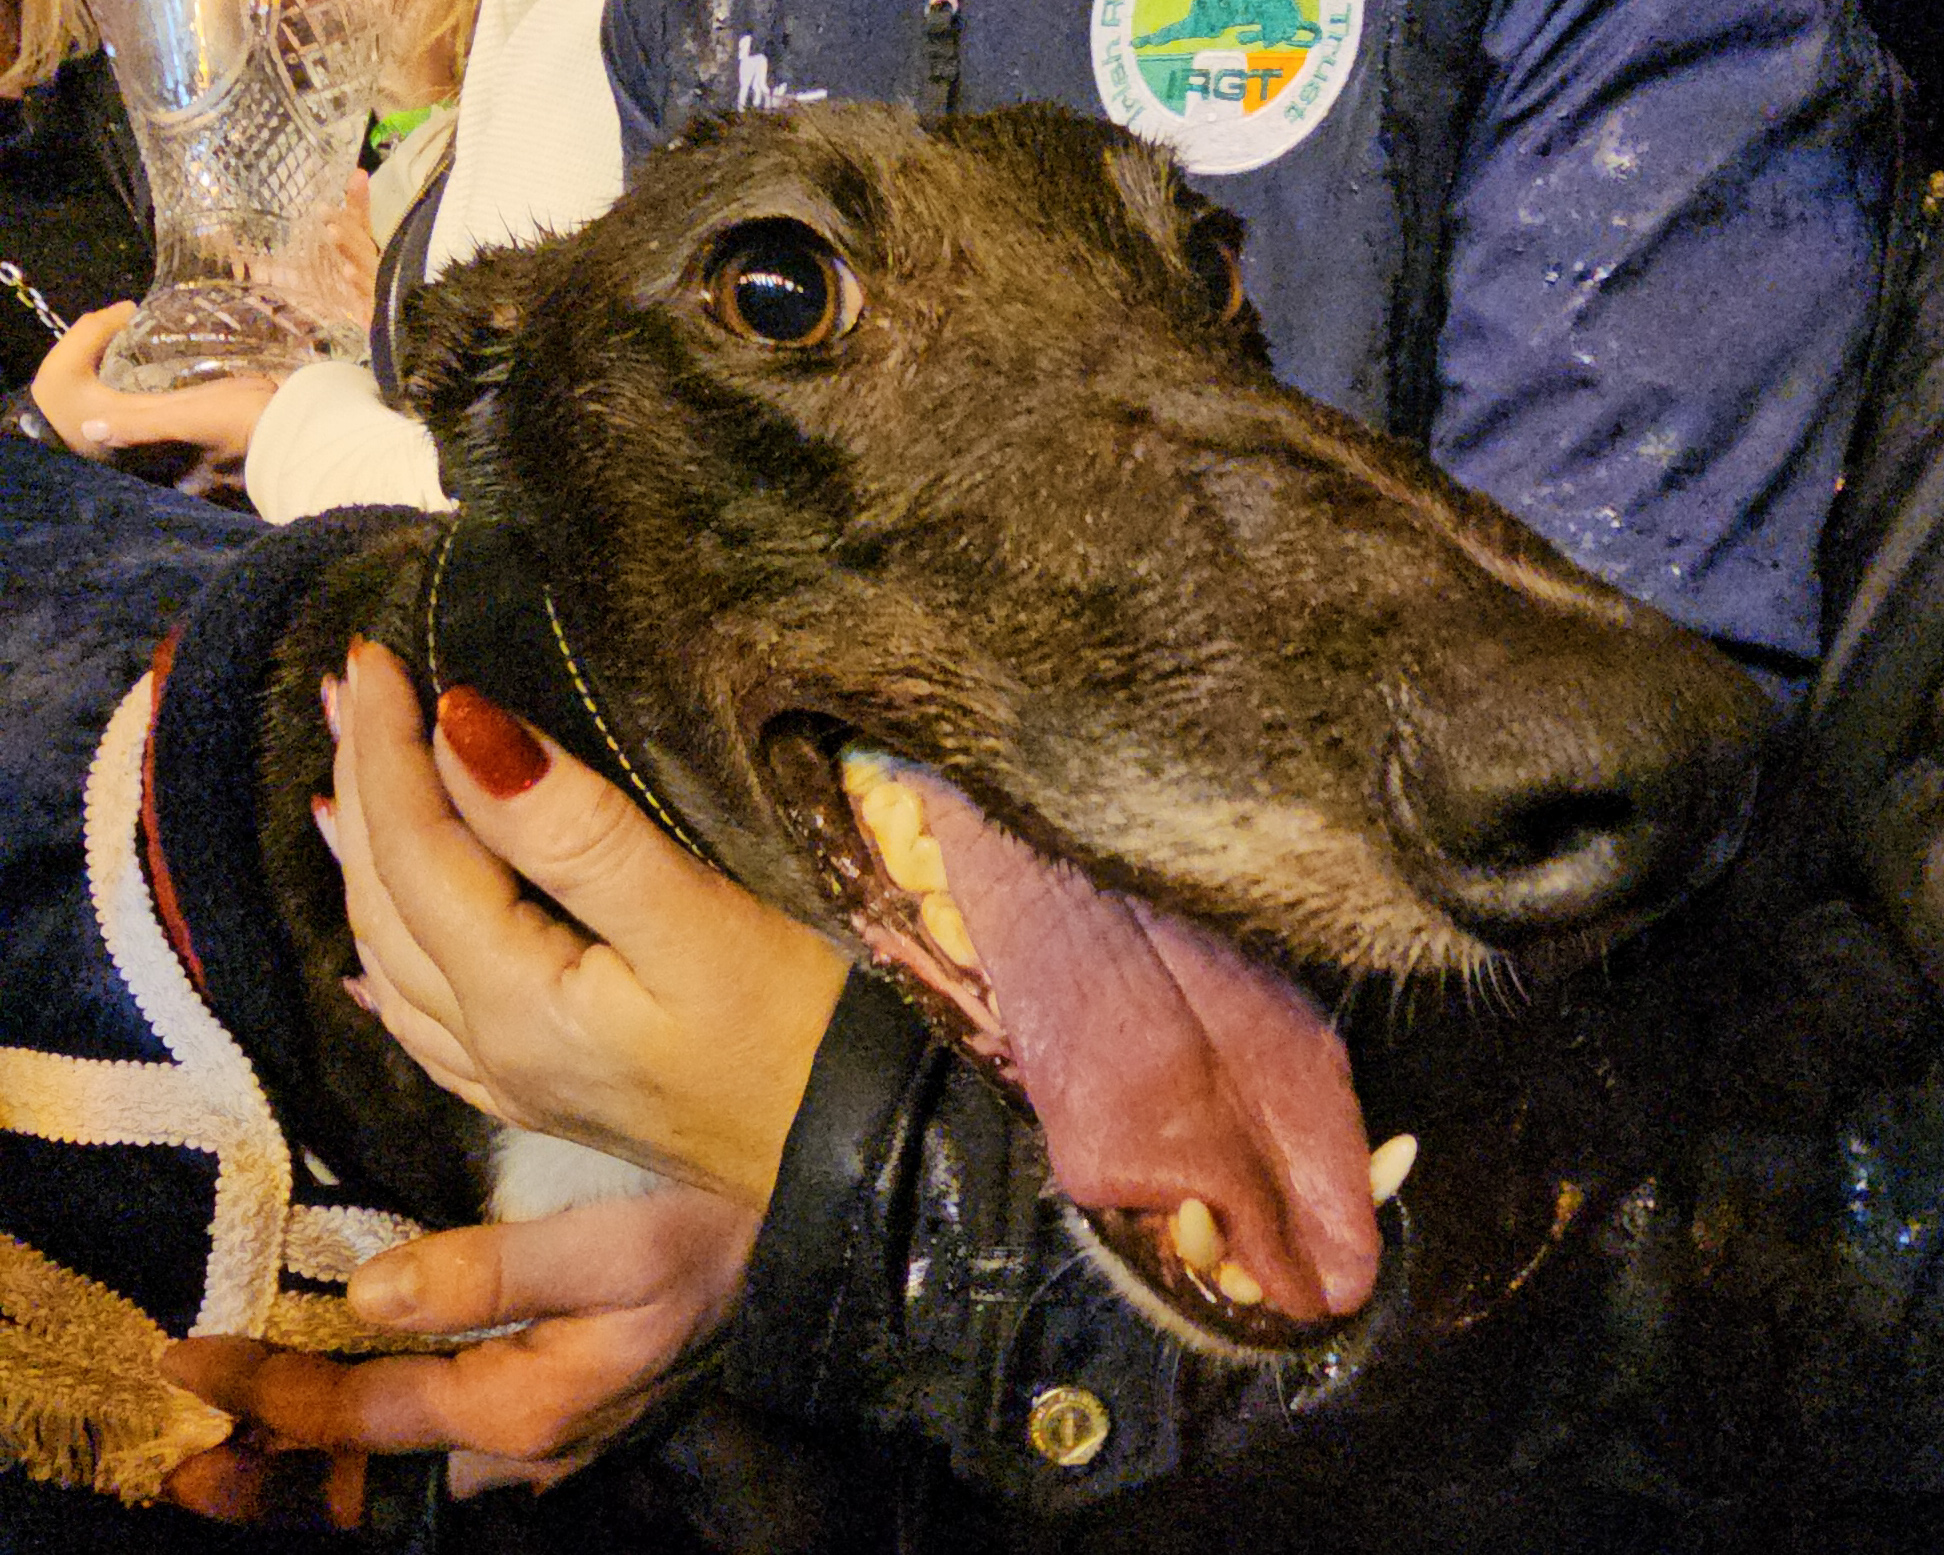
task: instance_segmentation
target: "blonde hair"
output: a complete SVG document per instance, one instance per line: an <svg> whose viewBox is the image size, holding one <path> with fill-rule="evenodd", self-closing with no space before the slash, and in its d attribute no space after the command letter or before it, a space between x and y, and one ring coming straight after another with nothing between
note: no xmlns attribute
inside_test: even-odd
<svg viewBox="0 0 1944 1555"><path fill-rule="evenodd" d="M379 113L402 107L415 107L452 97L459 89L476 19L477 0L396 0L396 26L401 37L414 40L411 47L394 50L377 93Z"/></svg>
<svg viewBox="0 0 1944 1555"><path fill-rule="evenodd" d="M13 96L50 78L63 60L95 50L99 41L96 29L81 0L20 0L18 45L14 57L0 76L0 96Z"/></svg>

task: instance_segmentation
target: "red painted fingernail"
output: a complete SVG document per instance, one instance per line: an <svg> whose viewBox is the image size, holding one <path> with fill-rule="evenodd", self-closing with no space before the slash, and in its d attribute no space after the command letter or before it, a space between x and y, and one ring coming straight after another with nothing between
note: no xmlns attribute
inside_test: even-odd
<svg viewBox="0 0 1944 1555"><path fill-rule="evenodd" d="M357 686L357 673L356 666L358 653L365 645L365 640L361 634L353 634L347 647L344 683L355 697Z"/></svg>
<svg viewBox="0 0 1944 1555"><path fill-rule="evenodd" d="M340 981L342 989L362 1011L375 1016L379 1013L376 1003L362 977L346 977Z"/></svg>
<svg viewBox="0 0 1944 1555"><path fill-rule="evenodd" d="M340 735L338 707L339 681L336 676L325 674L320 683L320 701L329 733L334 744L338 742Z"/></svg>
<svg viewBox="0 0 1944 1555"><path fill-rule="evenodd" d="M511 716L470 687L458 686L447 691L439 698L437 720L450 745L477 783L493 797L507 800L533 787L546 773L551 762L543 747Z"/></svg>

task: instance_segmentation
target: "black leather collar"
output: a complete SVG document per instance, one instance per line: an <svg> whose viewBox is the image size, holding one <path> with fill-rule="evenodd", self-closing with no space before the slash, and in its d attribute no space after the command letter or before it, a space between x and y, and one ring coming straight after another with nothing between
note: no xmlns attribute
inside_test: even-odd
<svg viewBox="0 0 1944 1555"><path fill-rule="evenodd" d="M684 819L663 796L651 745L628 734L602 694L598 674L575 648L537 548L514 526L460 516L435 552L421 599L424 659L435 697L454 685L467 685L546 732L563 747L626 792L657 825L695 857L719 870L723 867Z"/></svg>

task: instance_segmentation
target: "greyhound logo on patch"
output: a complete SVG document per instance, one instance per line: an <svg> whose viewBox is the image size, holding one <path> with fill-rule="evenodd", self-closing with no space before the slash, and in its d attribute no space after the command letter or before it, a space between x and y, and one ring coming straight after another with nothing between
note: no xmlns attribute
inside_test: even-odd
<svg viewBox="0 0 1944 1555"><path fill-rule="evenodd" d="M1142 137L1168 145L1190 172L1232 175L1262 167L1287 152L1321 123L1342 90L1353 65L1362 28L1364 0L1094 0L1091 42L1097 87L1110 118Z"/></svg>

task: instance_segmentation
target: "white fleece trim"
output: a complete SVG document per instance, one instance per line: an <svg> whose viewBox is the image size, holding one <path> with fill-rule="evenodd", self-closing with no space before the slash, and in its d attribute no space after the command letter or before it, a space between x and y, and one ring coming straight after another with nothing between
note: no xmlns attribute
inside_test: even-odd
<svg viewBox="0 0 1944 1555"><path fill-rule="evenodd" d="M573 1142L508 1126L499 1130L493 1143L493 1184L489 1206L490 1218L498 1222L532 1221L579 1206L645 1195L668 1182L662 1175Z"/></svg>
<svg viewBox="0 0 1944 1555"><path fill-rule="evenodd" d="M456 126L456 106L440 105L394 149L370 179L372 237L381 254L436 166Z"/></svg>

